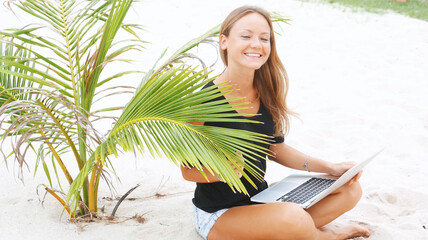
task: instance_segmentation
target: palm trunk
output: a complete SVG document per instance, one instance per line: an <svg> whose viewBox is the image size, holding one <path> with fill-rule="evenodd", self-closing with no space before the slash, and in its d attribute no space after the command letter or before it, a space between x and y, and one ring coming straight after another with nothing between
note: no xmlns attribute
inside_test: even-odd
<svg viewBox="0 0 428 240"><path fill-rule="evenodd" d="M79 142L79 146L80 158L82 165L83 166L86 162L86 139L86 135L84 131L82 130L80 126L78 128ZM89 203L88 196L88 179L86 178L85 182L82 187L83 199L84 202L87 207ZM84 212L81 213L84 214Z"/></svg>

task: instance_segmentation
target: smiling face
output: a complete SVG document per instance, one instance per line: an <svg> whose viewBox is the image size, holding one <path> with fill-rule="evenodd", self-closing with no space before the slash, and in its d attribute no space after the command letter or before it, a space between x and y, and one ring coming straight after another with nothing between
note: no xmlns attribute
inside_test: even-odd
<svg viewBox="0 0 428 240"><path fill-rule="evenodd" d="M271 49L271 45L270 41L271 31L270 27L265 17L257 13L249 13L242 17L234 23L229 32L228 36L222 34L220 37L220 46L222 50L227 52L227 63L228 67L235 66L252 70L257 70L268 60Z"/></svg>

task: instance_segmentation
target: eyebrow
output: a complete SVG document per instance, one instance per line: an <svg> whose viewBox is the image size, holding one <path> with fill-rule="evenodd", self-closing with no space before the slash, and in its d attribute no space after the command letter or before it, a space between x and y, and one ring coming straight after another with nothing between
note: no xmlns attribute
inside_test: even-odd
<svg viewBox="0 0 428 240"><path fill-rule="evenodd" d="M240 31L248 31L252 33L254 32L250 29L243 29ZM270 35L270 32L263 32L260 34L266 34Z"/></svg>

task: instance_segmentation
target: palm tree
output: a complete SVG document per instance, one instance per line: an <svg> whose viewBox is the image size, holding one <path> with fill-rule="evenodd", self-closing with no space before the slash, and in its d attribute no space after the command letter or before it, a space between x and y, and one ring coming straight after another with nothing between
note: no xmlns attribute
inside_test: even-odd
<svg viewBox="0 0 428 240"><path fill-rule="evenodd" d="M259 176L254 166L241 158L238 152L245 154L250 158L267 151L247 142L246 138L256 141L266 141L266 136L250 132L189 124L188 122L247 121L251 120L237 120L238 113L230 113L232 109L246 108L241 104L227 104L223 101L209 101L230 91L228 86L199 90L210 80L209 71L186 65L183 59L194 56L188 52L202 42L210 41L219 31L218 25L201 36L187 43L162 64L156 65L145 73L139 87L119 86L119 80L143 73L133 70L116 72L111 76L105 76L105 67L119 61L130 63L131 59L122 58L126 52L142 51L146 43L138 35L141 26L134 24L125 24L123 20L134 1L130 0L21 0L10 2L26 13L40 20L43 25L31 25L18 29L0 30L0 123L1 151L6 162L13 157L22 167L28 164L28 152L35 152L34 171L42 168L48 182L44 189L61 202L72 218L97 211L97 194L101 178L109 184L109 178L105 173L105 168L114 168L109 157L125 151L149 152L154 156L165 156L177 165L194 166L202 170L202 164L211 173L219 174L233 190L248 193L235 173L230 163L241 163L252 175ZM97 99L127 93L130 88L133 95L125 106L109 106L104 108L92 109ZM99 132L96 122L103 119L113 119L113 128L105 134ZM119 31L128 34L128 40L116 39ZM3 148L6 139L10 139L11 152ZM65 178L69 188L63 187ZM243 172L245 179L250 177ZM276 21L285 21L279 17Z"/></svg>

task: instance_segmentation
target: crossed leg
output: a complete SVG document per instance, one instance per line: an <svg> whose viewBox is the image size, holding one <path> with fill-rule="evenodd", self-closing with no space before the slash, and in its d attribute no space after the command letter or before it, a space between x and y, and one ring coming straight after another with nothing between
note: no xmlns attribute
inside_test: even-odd
<svg viewBox="0 0 428 240"><path fill-rule="evenodd" d="M350 184L346 184L310 208L306 210L295 204L291 203L274 203L234 207L225 212L217 221L209 233L208 240L249 239L268 239L299 240L342 240L359 236L369 237L370 233L365 227L355 224L335 229L324 226L332 221L355 206L361 197L361 188L358 182Z"/></svg>

